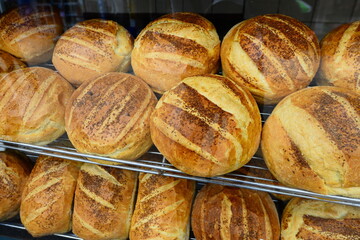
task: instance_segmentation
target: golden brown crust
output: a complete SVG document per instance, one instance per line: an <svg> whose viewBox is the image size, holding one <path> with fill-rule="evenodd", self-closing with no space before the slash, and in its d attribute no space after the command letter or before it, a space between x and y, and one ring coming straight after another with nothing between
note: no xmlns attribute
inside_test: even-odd
<svg viewBox="0 0 360 240"><path fill-rule="evenodd" d="M212 184L208 184L202 188L196 197L193 207L191 219L191 225L196 239L221 239L225 240L240 239L255 239L278 240L280 236L280 225L277 210L271 198L267 193L231 187Z"/></svg>
<svg viewBox="0 0 360 240"><path fill-rule="evenodd" d="M213 24L199 14L183 12L165 15L155 20L147 25L138 36L135 41L131 62L135 74L143 79L157 92L163 93L174 86L186 77L216 72L219 64L220 41Z"/></svg>
<svg viewBox="0 0 360 240"><path fill-rule="evenodd" d="M133 46L133 39L129 32L123 27L114 21L97 19L93 19L78 23L64 33L60 38L55 47L52 60L55 67L68 81L75 85L79 85L86 81L93 79L105 73L119 71L124 72L128 71L130 64L130 57Z"/></svg>
<svg viewBox="0 0 360 240"><path fill-rule="evenodd" d="M19 59L4 51L0 50L0 76L5 73L7 73L18 69L25 68L26 66L26 64L24 63Z"/></svg>
<svg viewBox="0 0 360 240"><path fill-rule="evenodd" d="M20 217L22 223L30 234L35 237L43 236L58 233L64 233L71 230L71 222L72 206L76 183L81 163L53 157L45 156L40 156L36 161L36 163L30 175L28 182L25 187L23 192L20 210Z"/></svg>
<svg viewBox="0 0 360 240"><path fill-rule="evenodd" d="M78 179L75 195L73 221L73 232L79 237L90 240L123 239L127 239L129 231L131 218L135 201L135 196L137 181L137 173L135 172L100 166L86 163L81 168Z"/></svg>
<svg viewBox="0 0 360 240"><path fill-rule="evenodd" d="M155 239L160 239L167 240L174 239L185 240L189 239L190 217L191 207L195 189L195 182L185 179L180 179L144 173L140 173L139 178L139 183L138 194L135 208L131 223L130 234L130 239L134 240Z"/></svg>
<svg viewBox="0 0 360 240"><path fill-rule="evenodd" d="M343 195L356 197L360 196L360 179L358 173L360 167L358 163L360 158L360 96L350 90L334 87L315 87L302 90L289 96L279 103L264 125L262 136L262 150L267 165L275 177L283 184L325 194Z"/></svg>
<svg viewBox="0 0 360 240"><path fill-rule="evenodd" d="M216 75L203 75L205 76L188 77L175 87L164 94L157 105L155 110L151 116L150 126L152 139L159 150L174 166L188 174L207 177L223 174L237 169L249 161L257 149L259 143L261 128L260 114L255 101L248 91L243 89L228 78Z"/></svg>
<svg viewBox="0 0 360 240"><path fill-rule="evenodd" d="M307 199L293 198L288 204L283 212L281 228L281 239L284 240L310 239L329 240L334 240L339 239L350 240L359 239L360 231L360 212L358 207L355 207Z"/></svg>
<svg viewBox="0 0 360 240"><path fill-rule="evenodd" d="M30 143L40 145L44 145L54 140L65 133L65 122L64 118L65 112L65 106L70 99L73 89L71 85L57 73L49 69L38 67L31 67L17 70L3 76L0 80L0 109L2 114L0 116L0 139Z"/></svg>
<svg viewBox="0 0 360 240"><path fill-rule="evenodd" d="M20 208L21 196L23 190L31 171L32 167L30 160L25 156L20 155L9 151L5 151L0 153L0 221L4 221L18 214Z"/></svg>
<svg viewBox="0 0 360 240"><path fill-rule="evenodd" d="M259 103L270 104L276 103L289 94L305 87L310 83L317 71L320 60L320 49L317 38L314 32L304 24L293 18L284 15L276 14L269 14L252 18L235 25L225 36L221 48L222 70L225 75L242 84L251 92Z"/></svg>
<svg viewBox="0 0 360 240"><path fill-rule="evenodd" d="M49 5L50 6L21 6L5 14L0 17L0 49L10 53L28 64L37 64L45 62L51 59L52 52L58 37L63 31L62 21L60 17L59 13L56 9Z"/></svg>
<svg viewBox="0 0 360 240"><path fill-rule="evenodd" d="M360 46L360 20L355 22L341 25L326 35L321 42L321 62L319 70L319 77L317 80L318 85L326 85L342 87L360 92L360 60L359 56Z"/></svg>
<svg viewBox="0 0 360 240"><path fill-rule="evenodd" d="M139 157L143 154L151 147L152 143L150 135L149 119L151 113L155 107L157 101L155 95L147 85L139 77L124 73L108 73L84 84L74 92L66 110L66 129L69 138L76 149L80 152L116 158L133 160Z"/></svg>

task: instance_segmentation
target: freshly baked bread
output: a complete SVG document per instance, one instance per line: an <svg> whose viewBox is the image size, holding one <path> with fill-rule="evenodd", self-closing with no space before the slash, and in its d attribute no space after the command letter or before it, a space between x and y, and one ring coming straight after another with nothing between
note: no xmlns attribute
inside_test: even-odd
<svg viewBox="0 0 360 240"><path fill-rule="evenodd" d="M259 109L254 99L248 91L228 78L216 75L204 75L202 76L188 77L174 88L166 92L159 101L150 119L150 127L152 140L158 149L175 167L188 174L198 176L209 177L224 174L236 170L248 162L256 151L259 145L261 129L261 121Z"/></svg>
<svg viewBox="0 0 360 240"><path fill-rule="evenodd" d="M197 195L194 202L191 218L191 223L192 229L197 240L208 239L220 240L243 239L247 239L256 240L260 239L267 240L279 240L280 234L280 225L277 211L274 203L271 198L267 193L243 189L212 184L208 184L203 187Z"/></svg>
<svg viewBox="0 0 360 240"><path fill-rule="evenodd" d="M263 159L259 159L253 158L247 163L248 167L242 167L235 172L241 174L248 176L247 181L252 181L269 185L280 186L285 186L276 180L276 179L267 168L267 167L264 160ZM271 193L271 195L283 201L287 201L291 199L292 197L288 195L281 194Z"/></svg>
<svg viewBox="0 0 360 240"><path fill-rule="evenodd" d="M214 73L218 70L220 49L220 41L214 25L203 17L195 13L182 12L165 15L153 21L146 26L136 38L131 60L132 67L136 75L140 77L151 86L154 91L162 93L170 89L186 77L210 73Z"/></svg>
<svg viewBox="0 0 360 240"><path fill-rule="evenodd" d="M3 76L0 80L0 138L6 140L22 142L40 145L44 145L54 140L65 133L65 106L70 99L73 89L71 85L57 73L49 69L38 67L32 67L17 70Z"/></svg>
<svg viewBox="0 0 360 240"><path fill-rule="evenodd" d="M254 96L257 102L264 104L273 104L277 102L287 95L298 90L308 86L316 73L320 62L320 48L315 33L304 24L293 18L284 15L276 14L271 14L267 15L259 16L244 21L234 26L226 35L222 43L221 52L221 57L223 74L244 85Z"/></svg>
<svg viewBox="0 0 360 240"><path fill-rule="evenodd" d="M16 8L0 16L0 49L5 51L19 58L29 64L37 64L46 62L50 60L52 55L56 40L63 31L62 21L58 11L50 5L44 6L31 6L27 5Z"/></svg>
<svg viewBox="0 0 360 240"><path fill-rule="evenodd" d="M342 88L322 86L304 89L288 96L277 105L264 125L261 144L264 158L268 167L274 176L282 183L289 186L308 190L324 194L341 195L355 197L360 197L360 109L360 95L353 91Z"/></svg>
<svg viewBox="0 0 360 240"><path fill-rule="evenodd" d="M70 82L75 85L79 85L86 81L97 77L105 73L118 71L125 72L129 70L131 53L133 46L133 38L127 30L116 22L109 20L93 19L78 23L64 33L60 38L55 47L52 60L55 67L59 72L63 76Z"/></svg>
<svg viewBox="0 0 360 240"><path fill-rule="evenodd" d="M69 138L73 145L79 152L121 159L133 160L136 159L146 152L152 145L149 123L150 115L155 107L157 101L155 96L147 84L137 77L126 73L108 73L85 83L75 91L67 107L65 116L66 120L66 130ZM92 159L92 160L109 164L117 164L113 162L107 162Z"/></svg>
<svg viewBox="0 0 360 240"><path fill-rule="evenodd" d="M137 180L137 173L135 172L114 168L104 167L93 164L85 163L81 168L77 183L74 203L73 226L73 233L84 239L93 240L122 239L128 239L131 217L133 212L136 188Z"/></svg>
<svg viewBox="0 0 360 240"><path fill-rule="evenodd" d="M355 22L341 25L326 35L321 42L321 62L319 70L319 78L317 78L317 85L330 85L342 87L360 92L360 60L359 56L360 52L360 20Z"/></svg>
<svg viewBox="0 0 360 240"><path fill-rule="evenodd" d="M281 228L281 239L284 240L317 239L336 240L355 240L360 239L360 209L357 207L350 206L327 202L312 200L308 199L294 198L288 204L283 212Z"/></svg>
<svg viewBox="0 0 360 240"><path fill-rule="evenodd" d="M4 74L18 69L25 68L26 66L26 64L22 62L22 61L8 53L1 50L0 51L0 77Z"/></svg>
<svg viewBox="0 0 360 240"><path fill-rule="evenodd" d="M136 204L133 216L131 221L130 234L130 240L137 240L155 239L170 240L175 239L182 240L189 240L190 222L190 218L192 202L195 190L195 182L185 179L175 178L145 173L139 173L139 184Z"/></svg>
<svg viewBox="0 0 360 240"><path fill-rule="evenodd" d="M26 158L26 156L19 155L14 152L6 151L1 151L0 154L0 222L9 219L18 214L20 208L21 196L23 190L26 182L30 174L32 166L30 159Z"/></svg>
<svg viewBox="0 0 360 240"><path fill-rule="evenodd" d="M47 156L40 156L36 161L36 163L30 175L28 182L25 187L23 192L20 209L20 218L27 231L34 237L38 237L58 233L64 233L71 230L71 224L72 206L78 173L81 164L78 162Z"/></svg>

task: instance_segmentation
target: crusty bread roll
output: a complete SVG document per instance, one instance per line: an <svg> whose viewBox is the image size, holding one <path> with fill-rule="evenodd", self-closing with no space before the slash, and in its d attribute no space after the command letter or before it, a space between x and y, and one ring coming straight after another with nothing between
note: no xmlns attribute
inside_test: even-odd
<svg viewBox="0 0 360 240"><path fill-rule="evenodd" d="M145 80L152 88L156 92L162 93L170 89L186 77L210 73L216 73L219 64L220 42L217 32L213 24L203 17L195 13L182 12L165 15L149 23L141 32L135 40L134 49L132 53L131 63L135 74Z"/></svg>
<svg viewBox="0 0 360 240"><path fill-rule="evenodd" d="M360 208L356 207L338 204L307 199L295 198L288 203L283 213L281 228L281 240L325 239L328 240L353 240L360 239Z"/></svg>
<svg viewBox="0 0 360 240"><path fill-rule="evenodd" d="M0 77L4 74L18 69L25 68L26 66L26 64L22 62L22 61L8 53L4 51L0 50Z"/></svg>
<svg viewBox="0 0 360 240"><path fill-rule="evenodd" d="M200 190L195 199L192 211L191 220L192 229L197 240L208 239L220 240L243 239L256 240L260 239L267 240L279 240L280 234L280 225L277 211L274 203L268 193L261 192L212 184L207 184Z"/></svg>
<svg viewBox="0 0 360 240"><path fill-rule="evenodd" d="M155 239L170 240L177 239L180 240L189 240L190 218L192 202L195 190L195 182L185 179L180 179L145 173L140 173L139 178L139 183L138 194L135 208L131 223L130 232L130 240L137 240Z"/></svg>
<svg viewBox="0 0 360 240"><path fill-rule="evenodd" d="M360 95L352 91L343 88L322 86L304 89L288 96L279 103L265 123L262 136L262 152L267 165L274 176L283 184L324 194L341 195L355 197L360 197L360 107Z"/></svg>
<svg viewBox="0 0 360 240"><path fill-rule="evenodd" d="M270 14L252 18L235 25L226 35L222 43L221 52L221 57L223 74L244 85L254 96L257 102L264 104L272 104L277 102L287 95L298 90L308 86L316 73L320 62L320 48L315 33L304 24L293 18L284 15L276 14Z"/></svg>
<svg viewBox="0 0 360 240"><path fill-rule="evenodd" d="M22 192L29 176L31 171L32 165L29 159L24 156L8 151L1 151L0 154L0 221L4 221L13 217L19 212Z"/></svg>
<svg viewBox="0 0 360 240"><path fill-rule="evenodd" d="M224 174L238 169L249 161L258 148L261 130L261 119L258 107L254 99L248 91L228 78L216 75L205 75L201 76L188 77L174 88L166 92L159 101L150 119L150 128L153 141L160 152L177 168L186 173L193 175L207 177Z"/></svg>
<svg viewBox="0 0 360 240"><path fill-rule="evenodd" d="M77 162L48 156L40 156L36 161L36 163L30 175L28 182L25 187L23 192L20 209L20 218L27 231L34 237L38 237L58 233L64 233L71 230L71 224L72 206L77 178L81 163Z"/></svg>
<svg viewBox="0 0 360 240"><path fill-rule="evenodd" d="M152 145L150 134L149 119L157 101L155 96L147 84L137 77L126 73L108 73L85 83L75 91L67 107L65 116L66 120L66 130L69 138L73 145L79 152L115 158L132 160L136 159L146 152ZM92 159L92 160L109 164L117 164L113 162L107 162Z"/></svg>
<svg viewBox="0 0 360 240"><path fill-rule="evenodd" d="M57 73L49 69L38 67L31 67L17 70L3 76L0 80L0 139L43 145L53 141L65 132L65 106L70 99L73 89L71 85Z"/></svg>
<svg viewBox="0 0 360 240"><path fill-rule="evenodd" d="M317 85L330 85L342 87L360 92L360 60L359 56L360 52L360 20L355 22L341 25L326 35L321 42L321 62L319 70L319 78L317 78Z"/></svg>
<svg viewBox="0 0 360 240"><path fill-rule="evenodd" d="M110 20L93 19L78 23L64 33L60 38L55 47L52 60L55 67L59 72L63 76L70 82L75 85L79 85L86 81L99 76L104 73L120 71L125 72L129 70L131 53L133 46L133 39L129 32L122 26L115 22Z"/></svg>
<svg viewBox="0 0 360 240"><path fill-rule="evenodd" d="M13 55L30 64L37 64L46 62L50 60L52 55L56 40L63 30L62 21L58 11L50 5L34 6L29 6L27 5L16 8L0 16L0 49L12 54Z"/></svg>
<svg viewBox="0 0 360 240"><path fill-rule="evenodd" d="M98 166L99 165L85 163L81 168L78 179L75 195L73 221L73 233L84 239L91 240L124 239L128 239L131 217L133 212L137 180L137 173L135 172L113 168Z"/></svg>

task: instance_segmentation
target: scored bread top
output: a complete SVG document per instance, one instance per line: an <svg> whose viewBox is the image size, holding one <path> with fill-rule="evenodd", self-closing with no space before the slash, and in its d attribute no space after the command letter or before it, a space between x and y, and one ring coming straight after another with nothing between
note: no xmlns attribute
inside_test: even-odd
<svg viewBox="0 0 360 240"><path fill-rule="evenodd" d="M261 128L261 121L259 109L254 99L249 92L228 78L217 75L205 75L201 76L188 77L174 88L166 92L159 101L151 117L150 128L153 141L161 153L177 168L189 174L208 177L227 173L237 169L249 161L257 149L259 144Z"/></svg>
<svg viewBox="0 0 360 240"><path fill-rule="evenodd" d="M54 49L53 62L55 67L67 80L76 85L79 85L86 81L94 78L104 73L120 71L124 72L128 71L130 64L130 56L133 46L133 38L127 30L116 22L109 20L93 19L78 23L68 30L61 36Z"/></svg>
<svg viewBox="0 0 360 240"><path fill-rule="evenodd" d="M294 198L287 205L283 214L281 228L281 240L314 239L339 239L350 240L359 239L360 233L360 212L358 207L350 206L327 202L312 200L308 199Z"/></svg>
<svg viewBox="0 0 360 240"><path fill-rule="evenodd" d="M25 5L14 9L4 14L0 18L0 49L10 53L13 55L30 64L36 64L45 62L51 59L52 52L57 39L63 30L62 21L58 11L50 5L46 6L31 6Z"/></svg>
<svg viewBox="0 0 360 240"><path fill-rule="evenodd" d="M193 204L191 225L196 239L216 239L221 240L254 239L279 240L280 230L280 225L277 211L274 203L269 194L262 192L213 184L207 184L198 193Z"/></svg>
<svg viewBox="0 0 360 240"><path fill-rule="evenodd" d="M320 85L332 85L351 89L360 92L360 60L359 56L360 48L360 20L352 23L344 24L333 30L325 36L321 42L321 63L319 71L319 77L316 82Z"/></svg>
<svg viewBox="0 0 360 240"><path fill-rule="evenodd" d="M107 73L91 81L85 83L75 91L66 110L66 130L70 140L76 149L80 152L125 159L136 159L148 150L152 144L149 127L149 118L151 113L155 107L157 101L155 95L147 85L139 77L124 73Z"/></svg>
<svg viewBox="0 0 360 240"><path fill-rule="evenodd" d="M360 100L359 95L352 91L343 88L322 86L302 90L288 96L279 103L265 123L262 135L262 152L267 165L275 177L284 184L313 191L319 193L341 195L356 197L360 197L360 163Z"/></svg>
<svg viewBox="0 0 360 240"><path fill-rule="evenodd" d="M215 28L212 23L203 17L194 13L181 12L165 15L148 24L141 32L135 40L134 49L132 53L132 66L135 73L143 79L157 92L163 93L173 87L185 77L209 73L214 73L218 70L220 47L220 41Z"/></svg>
<svg viewBox="0 0 360 240"><path fill-rule="evenodd" d="M313 31L304 24L294 18L278 14L269 14L252 18L244 21L234 26L225 36L222 45L221 52L222 66L224 75L228 76L242 84L251 91L255 98L260 103L271 104L276 103L284 97L289 94L305 87L311 82L317 71L320 60L320 49L317 37Z"/></svg>
<svg viewBox="0 0 360 240"><path fill-rule="evenodd" d="M17 70L9 73L0 78L0 110L2 113L0 116L0 138L5 140L16 141L41 145L47 144L62 135L65 131L65 106L70 99L73 89L71 85L57 73L50 69L39 67L31 67Z"/></svg>

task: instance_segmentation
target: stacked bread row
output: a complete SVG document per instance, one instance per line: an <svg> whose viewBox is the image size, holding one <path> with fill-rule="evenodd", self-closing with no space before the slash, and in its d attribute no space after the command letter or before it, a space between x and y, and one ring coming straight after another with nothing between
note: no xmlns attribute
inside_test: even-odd
<svg viewBox="0 0 360 240"><path fill-rule="evenodd" d="M360 213L359 208L332 203L294 198L287 205L282 215L281 226L275 205L267 193L211 184L206 185L195 195L193 181L143 173L138 174L134 172L85 163L81 164L67 160L40 155L32 171L27 159L17 153L4 151L0 155L1 171L1 183L7 181L7 185L0 184L0 218L5 221L20 212L21 221L30 234L36 237L57 233L64 233L71 230L78 236L84 239L189 239L190 224L196 239L265 239L274 240L280 238L284 240L303 239L359 239L360 233L358 227Z"/></svg>

